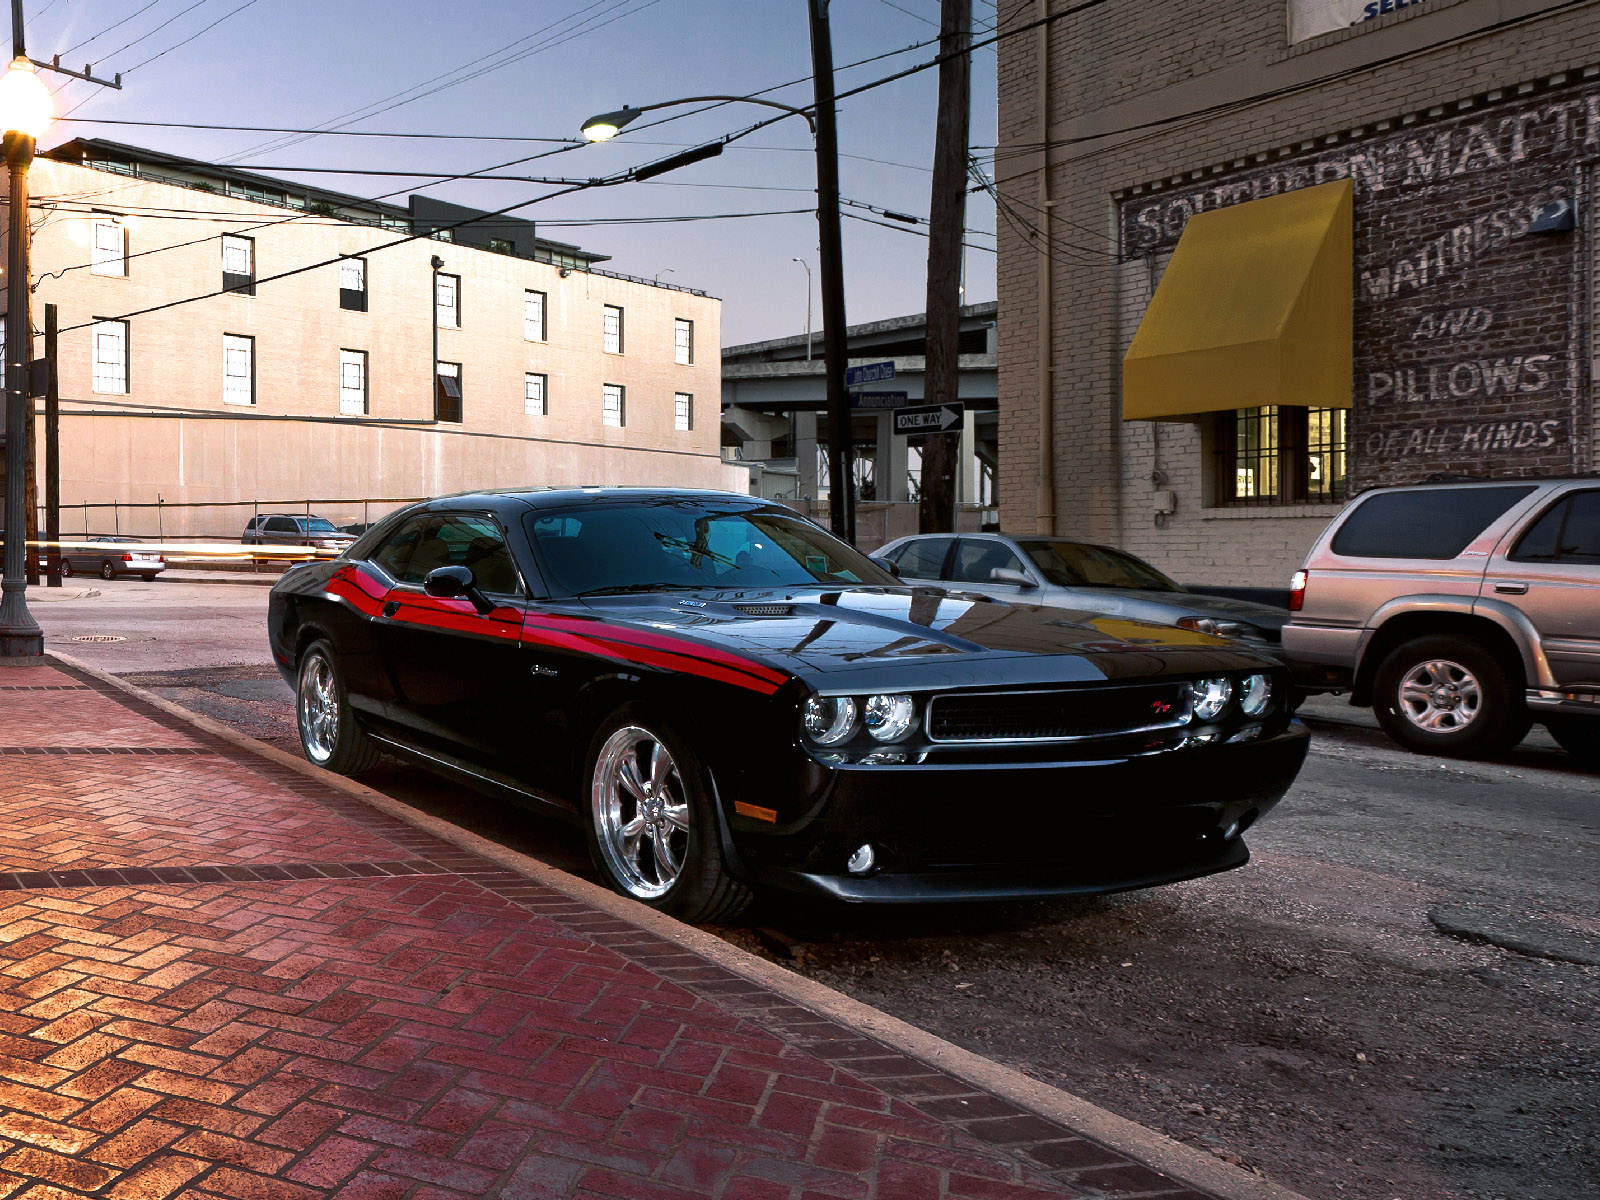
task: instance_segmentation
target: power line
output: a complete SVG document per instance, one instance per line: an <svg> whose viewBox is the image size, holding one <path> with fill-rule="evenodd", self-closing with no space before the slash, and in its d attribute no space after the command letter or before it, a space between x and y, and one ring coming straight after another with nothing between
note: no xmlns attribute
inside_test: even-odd
<svg viewBox="0 0 1600 1200"><path fill-rule="evenodd" d="M925 230L903 224L879 220L853 212L841 212L842 216L868 224L912 234L926 238L931 235ZM991 253L997 253L997 248L965 241L961 244L966 247ZM963 230L966 235L996 236L980 230Z"/></svg>
<svg viewBox="0 0 1600 1200"><path fill-rule="evenodd" d="M124 68L121 74L127 74L161 58L167 54L192 42L222 23L255 4L259 0L245 0L240 5L185 39L130 67Z"/></svg>
<svg viewBox="0 0 1600 1200"><path fill-rule="evenodd" d="M553 138L517 135L488 135L449 133L428 133L385 131L327 130L286 127L232 125L165 121L59 117L56 121L119 126L169 128L208 131L281 133L349 137L537 143L552 143L579 146L588 144L576 138Z"/></svg>
<svg viewBox="0 0 1600 1200"><path fill-rule="evenodd" d="M134 19L151 8L162 2L162 0L150 0L132 13L60 52L63 58ZM35 18L42 16L47 9L35 14Z"/></svg>

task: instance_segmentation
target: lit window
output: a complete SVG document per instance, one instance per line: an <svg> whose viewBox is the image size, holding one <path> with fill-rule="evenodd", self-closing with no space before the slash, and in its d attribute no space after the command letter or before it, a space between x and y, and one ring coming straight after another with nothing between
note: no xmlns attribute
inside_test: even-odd
<svg viewBox="0 0 1600 1200"><path fill-rule="evenodd" d="M366 415L368 411L367 352L355 350L340 349L340 375L339 410L342 415Z"/></svg>
<svg viewBox="0 0 1600 1200"><path fill-rule="evenodd" d="M603 395L602 422L604 426L623 427L625 423L625 389L622 385L603 384Z"/></svg>
<svg viewBox="0 0 1600 1200"><path fill-rule="evenodd" d="M546 306L546 293L532 290L524 290L524 338L530 341L547 341Z"/></svg>
<svg viewBox="0 0 1600 1200"><path fill-rule="evenodd" d="M91 333L93 346L92 389L95 393L124 394L128 393L128 327L126 321L114 320L94 321Z"/></svg>
<svg viewBox="0 0 1600 1200"><path fill-rule="evenodd" d="M363 312L367 311L367 288L365 259L360 258L345 258L339 263L340 289L340 308L347 310Z"/></svg>
<svg viewBox="0 0 1600 1200"><path fill-rule="evenodd" d="M455 328L460 326L459 300L459 275L437 274L436 279L436 321L439 326Z"/></svg>
<svg viewBox="0 0 1600 1200"><path fill-rule="evenodd" d="M91 274L122 277L127 275L127 231L116 216L108 214L97 214L93 219L93 235Z"/></svg>
<svg viewBox="0 0 1600 1200"><path fill-rule="evenodd" d="M604 309L603 325L604 337L604 352L618 354L623 353L623 310L620 306L606 305Z"/></svg>
<svg viewBox="0 0 1600 1200"><path fill-rule="evenodd" d="M255 275L254 240L236 235L222 235L222 290L247 295L254 295Z"/></svg>
<svg viewBox="0 0 1600 1200"><path fill-rule="evenodd" d="M686 393L676 393L674 399L674 428L678 431L690 431L693 427L693 395Z"/></svg>
<svg viewBox="0 0 1600 1200"><path fill-rule="evenodd" d="M546 397L547 375L526 372L525 377L525 415L543 416L547 415L547 402Z"/></svg>
<svg viewBox="0 0 1600 1200"><path fill-rule="evenodd" d="M254 369L254 337L224 333L224 359L223 398L225 403L241 405L254 405L256 401Z"/></svg>
<svg viewBox="0 0 1600 1200"><path fill-rule="evenodd" d="M685 365L691 364L693 360L693 322L687 319L677 318L674 323L675 343L675 363Z"/></svg>
<svg viewBox="0 0 1600 1200"><path fill-rule="evenodd" d="M461 383L461 367L459 363L439 362L436 367L436 421L458 423L463 422L463 401Z"/></svg>
<svg viewBox="0 0 1600 1200"><path fill-rule="evenodd" d="M1343 409L1310 409L1294 406L1268 406L1219 414L1215 438L1218 467L1217 502L1223 504L1270 505L1343 502L1347 494L1348 446L1348 411Z"/></svg>

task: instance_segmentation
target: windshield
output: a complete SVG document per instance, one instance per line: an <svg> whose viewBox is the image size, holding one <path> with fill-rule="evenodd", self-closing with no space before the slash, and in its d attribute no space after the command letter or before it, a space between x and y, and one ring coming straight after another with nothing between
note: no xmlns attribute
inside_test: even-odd
<svg viewBox="0 0 1600 1200"><path fill-rule="evenodd" d="M725 507L691 498L599 505L528 515L527 527L555 594L583 595L664 589L753 588L862 583L891 587L898 581L857 551L813 524L781 510Z"/></svg>
<svg viewBox="0 0 1600 1200"><path fill-rule="evenodd" d="M306 523L307 532L337 532L334 525L329 520L322 518L310 518Z"/></svg>
<svg viewBox="0 0 1600 1200"><path fill-rule="evenodd" d="M1110 588L1179 592L1186 590L1145 562L1123 552L1109 547L1057 540L1019 540L1018 544L1049 582L1057 586Z"/></svg>

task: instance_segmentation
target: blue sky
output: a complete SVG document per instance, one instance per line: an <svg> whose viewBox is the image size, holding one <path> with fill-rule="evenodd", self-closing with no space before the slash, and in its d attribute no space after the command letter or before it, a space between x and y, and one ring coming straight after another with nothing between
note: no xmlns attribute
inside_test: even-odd
<svg viewBox="0 0 1600 1200"><path fill-rule="evenodd" d="M545 144L321 136L271 147L272 135L101 124L108 119L312 128L360 115L347 129L570 139L593 113L697 94L745 95L797 79L805 82L765 94L801 106L812 99L805 0L328 0L26 0L30 56L125 77L122 92L71 82L56 97L63 120L42 141L47 146L74 136L95 136L253 169L368 197L408 187L459 203L497 209L548 189L524 182L407 180L342 173L359 168L457 173L490 167L554 148ZM614 256L607 268L706 290L724 299L724 344L799 333L805 318L805 273L791 258L816 262L816 222L811 213L669 224L572 226L560 222L810 208L814 203L814 159L804 122L794 117L733 144L724 155L646 183L592 190L519 211L547 224L548 235ZM928 210L937 72L927 71L840 104L841 195L864 204L925 217ZM843 222L849 321L854 323L921 311L924 306L926 239L849 218ZM503 174L602 177L712 139L772 114L759 107L736 104L509 168ZM832 0L836 66L911 46L936 35L939 0ZM974 55L972 144L986 147L995 141L994 49ZM931 58L928 46L838 73L841 91ZM967 254L967 300L995 298L995 255L974 249ZM993 233L994 208L983 195L969 196L968 227ZM973 0L979 29L995 17L991 0ZM287 167L337 167L339 174L291 174ZM693 110L688 107L642 117L637 124Z"/></svg>

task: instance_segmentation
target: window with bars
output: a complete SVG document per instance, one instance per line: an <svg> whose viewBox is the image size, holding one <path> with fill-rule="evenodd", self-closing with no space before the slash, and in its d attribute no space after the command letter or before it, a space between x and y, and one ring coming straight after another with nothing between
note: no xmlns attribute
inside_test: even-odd
<svg viewBox="0 0 1600 1200"><path fill-rule="evenodd" d="M128 323L120 320L96 320L92 327L92 390L97 393L124 394L128 393Z"/></svg>
<svg viewBox="0 0 1600 1200"><path fill-rule="evenodd" d="M224 334L224 355L223 398L225 403L241 405L252 405L256 404L254 362L254 337L244 335Z"/></svg>
<svg viewBox="0 0 1600 1200"><path fill-rule="evenodd" d="M621 306L604 305L603 326L604 352L618 354L623 353L623 310Z"/></svg>
<svg viewBox="0 0 1600 1200"><path fill-rule="evenodd" d="M367 286L366 263L364 259L354 257L341 260L339 266L340 288L340 307L345 310L367 312Z"/></svg>
<svg viewBox="0 0 1600 1200"><path fill-rule="evenodd" d="M96 214L93 219L91 274L104 276L125 277L127 273L127 229L115 214Z"/></svg>
<svg viewBox="0 0 1600 1200"><path fill-rule="evenodd" d="M543 416L547 415L547 375L535 373L525 373L525 415Z"/></svg>
<svg viewBox="0 0 1600 1200"><path fill-rule="evenodd" d="M224 291L253 296L255 292L255 272L254 239L225 233L222 237L222 287Z"/></svg>
<svg viewBox="0 0 1600 1200"><path fill-rule="evenodd" d="M544 292L532 290L524 290L524 335L526 341L547 341L547 319L546 314L547 296Z"/></svg>
<svg viewBox="0 0 1600 1200"><path fill-rule="evenodd" d="M625 389L622 385L604 384L602 402L602 425L621 428L625 425Z"/></svg>
<svg viewBox="0 0 1600 1200"><path fill-rule="evenodd" d="M368 356L366 351L340 349L339 410L342 415L367 415L369 407L368 374L367 370Z"/></svg>
<svg viewBox="0 0 1600 1200"><path fill-rule="evenodd" d="M459 276L441 273L436 275L436 322L441 327L460 328L459 287Z"/></svg>
<svg viewBox="0 0 1600 1200"><path fill-rule="evenodd" d="M679 392L674 395L674 429L678 431L691 431L693 427L693 395Z"/></svg>
<svg viewBox="0 0 1600 1200"><path fill-rule="evenodd" d="M693 322L687 319L677 318L674 323L675 350L675 363L685 365L693 364Z"/></svg>
<svg viewBox="0 0 1600 1200"><path fill-rule="evenodd" d="M1342 502L1347 496L1348 452L1348 409L1311 409L1294 406L1272 406L1219 413L1214 437L1217 464L1216 497L1218 505L1263 506Z"/></svg>
<svg viewBox="0 0 1600 1200"><path fill-rule="evenodd" d="M436 420L442 422L461 423L463 419L463 400L461 372L461 363L437 362L436 367Z"/></svg>

